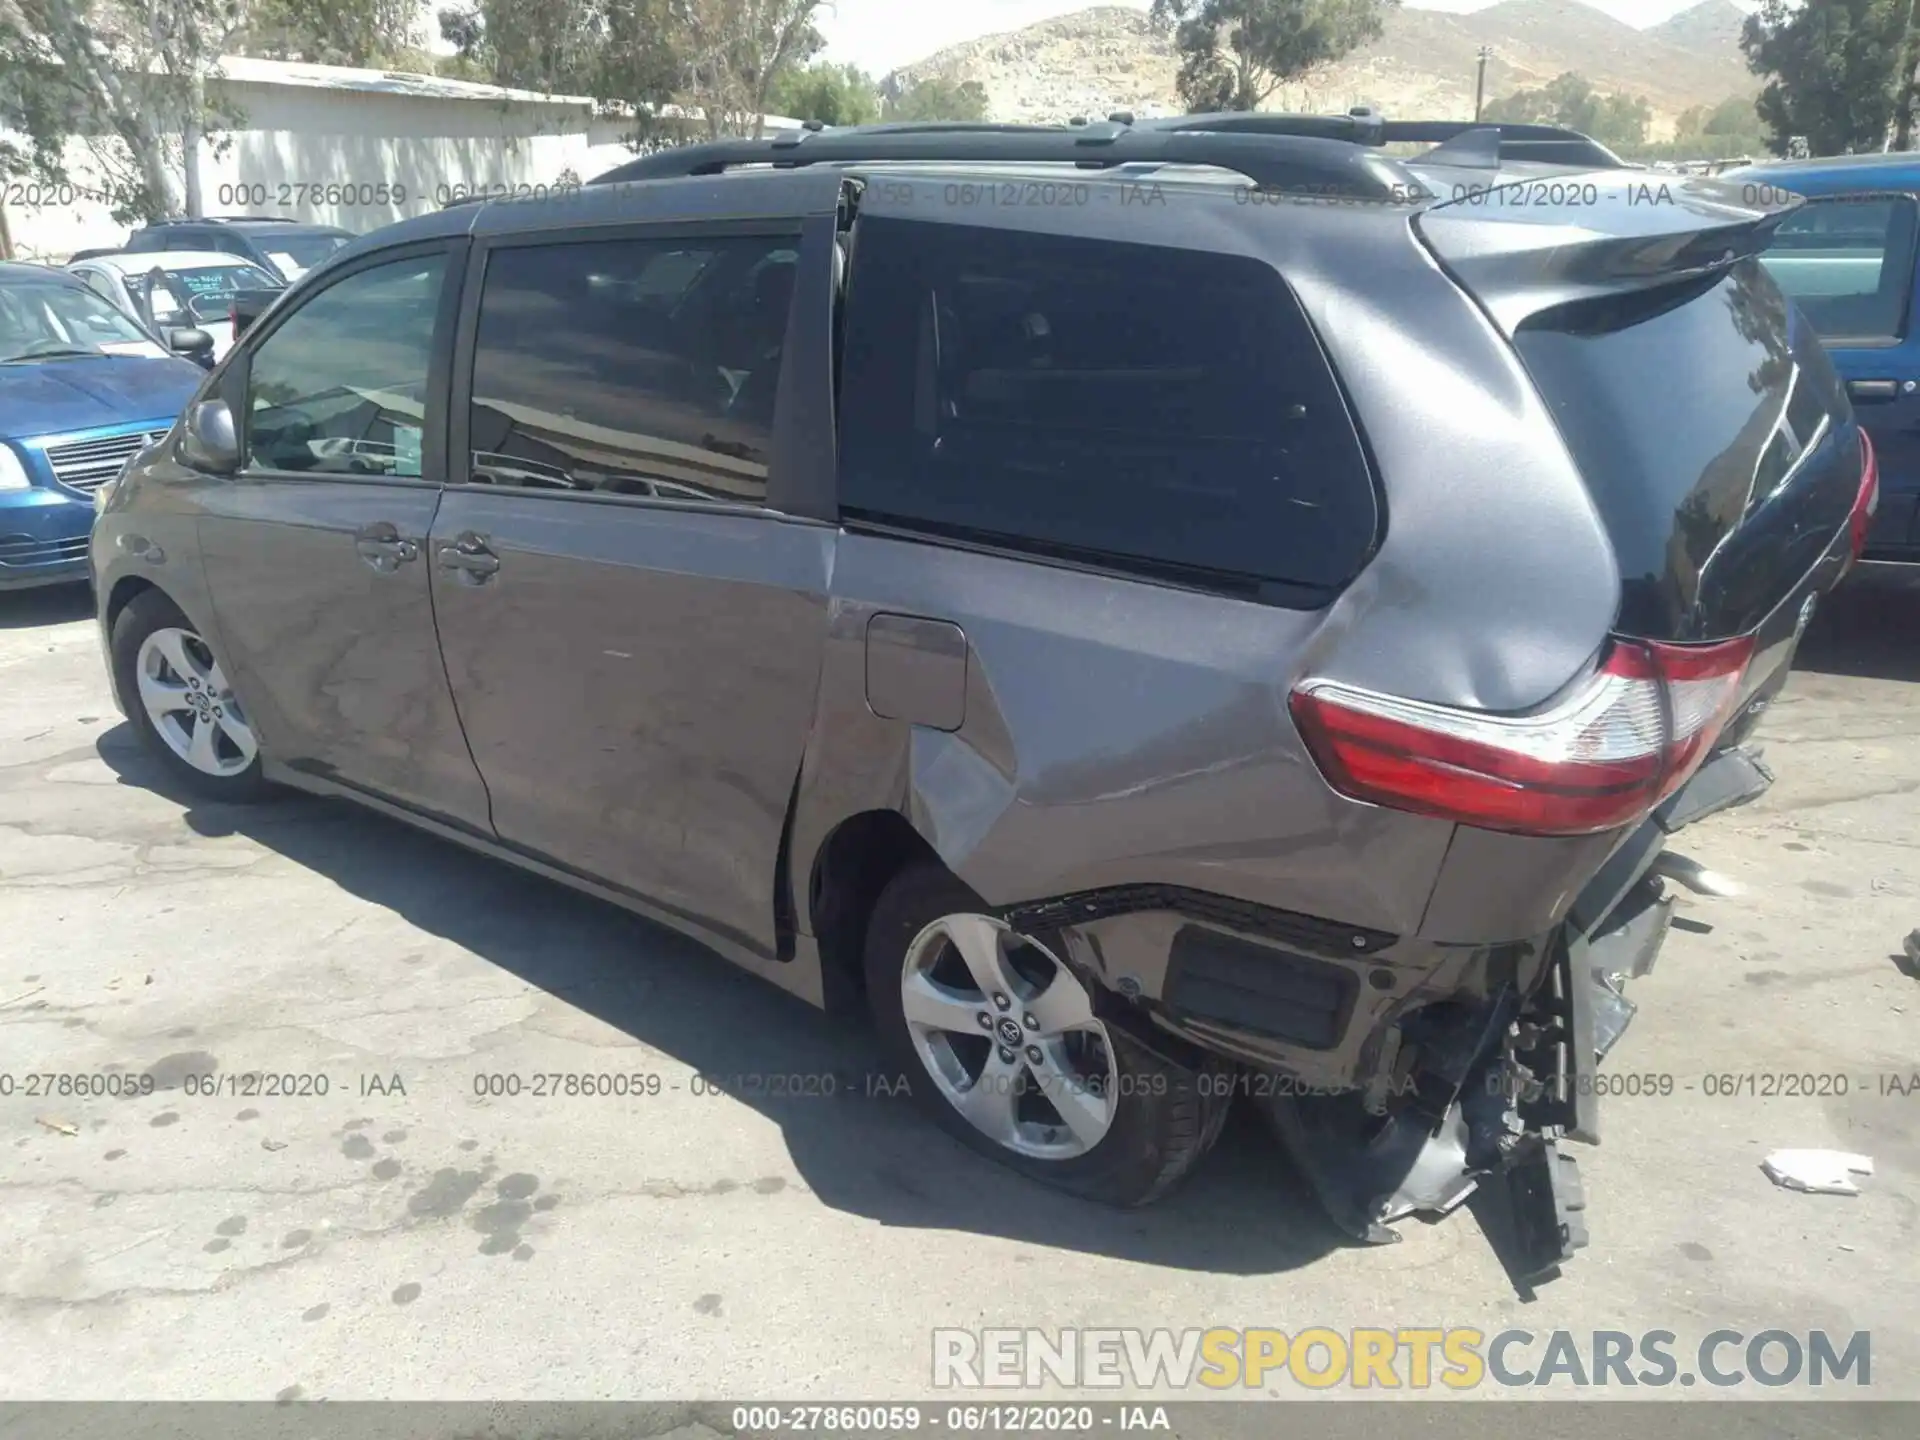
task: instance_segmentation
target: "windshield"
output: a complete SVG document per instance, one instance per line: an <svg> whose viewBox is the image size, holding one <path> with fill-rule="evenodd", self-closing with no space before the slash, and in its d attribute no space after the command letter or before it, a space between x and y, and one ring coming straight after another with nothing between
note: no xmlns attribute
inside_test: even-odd
<svg viewBox="0 0 1920 1440"><path fill-rule="evenodd" d="M282 281L256 266L238 262L229 264L208 265L167 271L168 286L164 290L156 286L153 296L154 318L157 323L177 323L185 319L180 313L184 308L194 320L226 320L230 301L238 290L282 289Z"/></svg>
<svg viewBox="0 0 1920 1440"><path fill-rule="evenodd" d="M271 234L257 237L261 246L278 268L292 280L316 266L352 238L346 235L320 232L297 235Z"/></svg>
<svg viewBox="0 0 1920 1440"><path fill-rule="evenodd" d="M0 287L0 363L44 357L109 354L163 357L166 353L130 318L94 292L78 286L34 283Z"/></svg>

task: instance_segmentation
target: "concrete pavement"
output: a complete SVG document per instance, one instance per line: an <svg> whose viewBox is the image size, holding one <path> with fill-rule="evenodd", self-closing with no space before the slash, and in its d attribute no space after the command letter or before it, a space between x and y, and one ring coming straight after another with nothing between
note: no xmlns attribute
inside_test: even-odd
<svg viewBox="0 0 1920 1440"><path fill-rule="evenodd" d="M1406 1226L1394 1248L1349 1248L1320 1220L1263 1132L1243 1115L1192 1182L1152 1210L1115 1214L1040 1190L974 1159L870 1084L867 1040L638 919L347 807L299 798L245 811L167 795L110 702L84 593L0 596L0 1070L15 1077L0 1111L0 1399L927 1398L935 1326L1413 1326L1595 1330L1872 1331L1874 1398L1920 1398L1920 1094L1886 1093L1882 1076L1920 1073L1920 983L1897 963L1901 937L1920 922L1920 590L1905 583L1842 596L1817 619L1798 674L1762 731L1778 784L1762 802L1689 831L1684 849L1749 887L1740 900L1689 900L1608 1071L1674 1078L1673 1093L1608 1098L1601 1147L1582 1151L1593 1244L1534 1298L1515 1293L1472 1216ZM1855 1199L1785 1193L1761 1176L1761 1156L1779 1146L1830 1146L1872 1154L1878 1170ZM800 1096L698 1093L697 1076L803 1076ZM533 1075L619 1076L624 1094L533 1096ZM1706 1076L1846 1075L1847 1094L1780 1094L1802 1084ZM32 1093L24 1077L48 1073L142 1094ZM229 1088L247 1071L282 1077L271 1094Z"/></svg>

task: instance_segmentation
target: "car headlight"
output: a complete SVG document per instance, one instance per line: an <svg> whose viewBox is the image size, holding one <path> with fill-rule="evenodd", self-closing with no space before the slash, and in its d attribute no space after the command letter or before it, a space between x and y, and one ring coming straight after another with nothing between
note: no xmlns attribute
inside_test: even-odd
<svg viewBox="0 0 1920 1440"><path fill-rule="evenodd" d="M19 459L10 445L0 441L0 491L21 490L30 488L31 483Z"/></svg>

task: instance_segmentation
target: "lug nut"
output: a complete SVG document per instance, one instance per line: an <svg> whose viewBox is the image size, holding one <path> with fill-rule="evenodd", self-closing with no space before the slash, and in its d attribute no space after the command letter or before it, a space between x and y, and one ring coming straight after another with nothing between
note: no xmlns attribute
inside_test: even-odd
<svg viewBox="0 0 1920 1440"><path fill-rule="evenodd" d="M993 997L993 1001L998 1010L1005 1011L1010 1009L1011 1003L1010 999L1006 994L996 993Z"/></svg>
<svg viewBox="0 0 1920 1440"><path fill-rule="evenodd" d="M1014 1051L1005 1047L999 1047L998 1054L1001 1062L1005 1064L1013 1064L1017 1057Z"/></svg>
<svg viewBox="0 0 1920 1440"><path fill-rule="evenodd" d="M991 1028L993 1024L992 1016L988 1012L982 1011L977 1014L977 1020L982 1028Z"/></svg>
<svg viewBox="0 0 1920 1440"><path fill-rule="evenodd" d="M1042 1063L1043 1057L1042 1053L1038 1046L1028 1046L1025 1052L1028 1060L1035 1064Z"/></svg>
<svg viewBox="0 0 1920 1440"><path fill-rule="evenodd" d="M1038 1031L1040 1028L1040 1024L1035 1016L1028 1014L1023 1017L1024 1025L1030 1030Z"/></svg>

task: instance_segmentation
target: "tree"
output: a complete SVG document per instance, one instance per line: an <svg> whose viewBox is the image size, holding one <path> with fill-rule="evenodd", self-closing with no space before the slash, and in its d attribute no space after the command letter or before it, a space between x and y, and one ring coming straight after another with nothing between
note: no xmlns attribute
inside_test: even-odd
<svg viewBox="0 0 1920 1440"><path fill-rule="evenodd" d="M596 93L597 72L603 60L602 42L605 36L605 11L583 0L468 0L464 7L439 10L437 19L442 38L455 46L457 58L467 63L469 72L489 83L547 93Z"/></svg>
<svg viewBox="0 0 1920 1440"><path fill-rule="evenodd" d="M685 101L701 108L710 137L737 133L758 134L767 113L773 85L783 72L807 62L826 44L813 22L823 0L674 0L669 8L682 48Z"/></svg>
<svg viewBox="0 0 1920 1440"><path fill-rule="evenodd" d="M79 137L91 148L116 218L154 220L185 213L201 214L197 161L205 135L237 119L237 113L211 102L206 84L243 22L241 0L0 0L0 50L9 60L0 88L0 122L26 137L27 146L13 146L7 165L28 167L44 181L74 184L66 165L68 140Z"/></svg>
<svg viewBox="0 0 1920 1440"><path fill-rule="evenodd" d="M1740 40L1750 71L1769 78L1757 101L1758 116L1767 126L1772 149L1784 153L1791 136L1805 136L1812 154L1829 154L1882 149L1897 121L1904 119L1911 128L1912 83L1901 67L1911 63L1907 40L1911 22L1910 0L1764 0L1760 10L1746 19Z"/></svg>
<svg viewBox="0 0 1920 1440"><path fill-rule="evenodd" d="M930 77L912 82L893 82L882 105L882 119L889 122L910 123L932 123L946 121L978 122L987 119L990 97L978 81L959 81Z"/></svg>
<svg viewBox="0 0 1920 1440"><path fill-rule="evenodd" d="M790 69L776 78L770 97L772 110L781 115L830 126L868 124L880 118L879 87L872 77L857 66L817 62L803 69Z"/></svg>
<svg viewBox="0 0 1920 1440"><path fill-rule="evenodd" d="M1191 113L1256 110L1284 83L1337 60L1381 36L1387 11L1398 8L1399 0L1153 0L1153 20L1171 33L1181 61L1176 84Z"/></svg>
<svg viewBox="0 0 1920 1440"><path fill-rule="evenodd" d="M391 68L414 60L413 27L416 6L409 0L252 0L248 21L235 46L236 53L330 65Z"/></svg>

